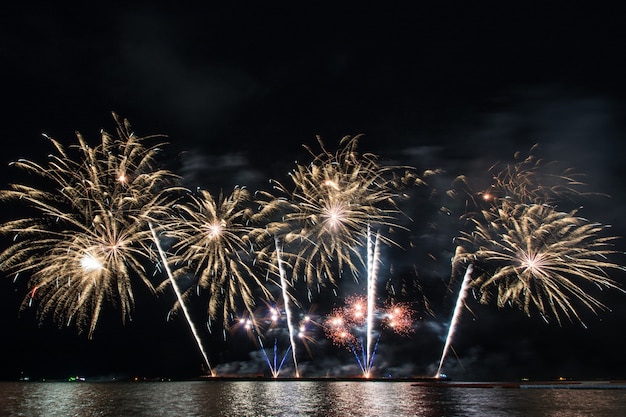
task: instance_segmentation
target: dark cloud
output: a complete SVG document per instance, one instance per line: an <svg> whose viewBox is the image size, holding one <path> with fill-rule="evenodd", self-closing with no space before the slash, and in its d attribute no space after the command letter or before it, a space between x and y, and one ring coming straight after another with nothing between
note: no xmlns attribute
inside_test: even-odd
<svg viewBox="0 0 626 417"><path fill-rule="evenodd" d="M205 188L213 192L220 192L229 193L236 186L245 186L255 190L265 185L269 179L267 172L263 172L260 167L252 163L244 153L222 154L217 156L204 154L198 150L185 152L180 155L180 174L185 185L190 188Z"/></svg>
<svg viewBox="0 0 626 417"><path fill-rule="evenodd" d="M247 73L245 68L224 61L212 51L215 39L197 39L192 36L181 36L189 26L204 24L195 19L172 21L171 17L160 13L127 13L117 21L115 37L119 39L116 61L103 60L102 73L113 87L114 98L136 109L143 108L142 112L167 115L167 124L184 127L180 139L190 136L192 140L211 140L214 131L232 119L234 114L254 95L259 93L260 86L251 74Z"/></svg>

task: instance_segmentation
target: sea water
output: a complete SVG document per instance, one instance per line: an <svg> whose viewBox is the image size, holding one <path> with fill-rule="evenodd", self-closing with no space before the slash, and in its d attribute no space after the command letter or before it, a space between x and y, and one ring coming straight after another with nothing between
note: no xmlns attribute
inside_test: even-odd
<svg viewBox="0 0 626 417"><path fill-rule="evenodd" d="M0 382L0 416L64 416L144 416L148 417L169 416L290 416L372 416L479 417L586 416L626 416L626 389L612 389L598 385L594 388L538 387L533 388L477 385L427 386L405 382L367 381L252 381L177 381L153 382Z"/></svg>

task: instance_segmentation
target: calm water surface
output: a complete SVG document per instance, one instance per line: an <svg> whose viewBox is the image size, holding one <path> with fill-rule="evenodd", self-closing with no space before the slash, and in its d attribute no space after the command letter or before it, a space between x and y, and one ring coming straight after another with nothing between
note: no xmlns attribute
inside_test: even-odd
<svg viewBox="0 0 626 417"><path fill-rule="evenodd" d="M91 382L72 383L62 382L0 382L0 416L88 416L239 416L395 416L439 416L488 417L517 416L521 417L540 416L562 417L591 416L626 416L626 389L540 389L413 386L410 382L306 381L222 381L218 382L192 381L188 382L95 383Z"/></svg>

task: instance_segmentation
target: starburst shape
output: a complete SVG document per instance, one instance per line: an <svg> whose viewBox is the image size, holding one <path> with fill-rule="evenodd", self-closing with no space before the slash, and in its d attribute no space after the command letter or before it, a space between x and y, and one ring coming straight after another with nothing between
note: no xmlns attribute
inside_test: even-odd
<svg viewBox="0 0 626 417"><path fill-rule="evenodd" d="M252 228L246 225L249 214L249 192L244 187L236 187L230 195L220 194L216 199L209 191L200 189L195 193L189 193L172 207L177 214L160 224L166 229L166 235L173 239L171 263L182 266L175 271L176 279L180 279L190 274L196 277L198 286L207 290L209 294L208 314L211 318L222 320L225 327L229 326L231 314L237 312L241 299L244 308L252 314L258 297L271 298L270 294L259 277L259 273L253 264L255 255L249 236ZM185 295L191 295L190 288Z"/></svg>
<svg viewBox="0 0 626 417"><path fill-rule="evenodd" d="M465 233L459 242L468 249L457 254L457 262L470 262L481 267L482 273L473 279L472 286L480 292L482 302L487 303L494 298L498 307L509 305L517 306L529 315L535 310L545 317L554 317L560 324L562 317L581 319L577 310L580 304L595 313L607 307L589 291L595 287L617 289L621 290L619 283L610 278L610 272L625 269L609 259L616 253L611 242L617 238L606 234L606 226L588 221L577 215L577 211L561 212L548 205L531 204L527 205L503 206L498 211L483 211L484 222L479 218L473 220L475 227L471 233Z"/></svg>
<svg viewBox="0 0 626 417"><path fill-rule="evenodd" d="M147 225L148 218L157 217L166 211L169 188L174 185L178 177L157 165L157 157L163 142L148 146L146 142L154 137L137 137L127 121L114 116L117 126L117 137L102 130L100 143L92 148L78 132L78 143L66 150L59 141L47 137L54 147L46 166L24 158L10 164L36 177L35 185L11 184L10 189L0 191L0 200L18 204L20 216L0 225L0 233L15 236L11 245L0 253L0 261L3 270L9 273L28 276L29 291L22 304L23 309L35 303L40 321L50 315L60 325L69 325L73 320L80 333L86 328L92 338L103 305L108 301L120 307L123 321L129 318L134 306L133 280L139 280L153 293L155 288L148 277L145 264L155 258Z"/></svg>

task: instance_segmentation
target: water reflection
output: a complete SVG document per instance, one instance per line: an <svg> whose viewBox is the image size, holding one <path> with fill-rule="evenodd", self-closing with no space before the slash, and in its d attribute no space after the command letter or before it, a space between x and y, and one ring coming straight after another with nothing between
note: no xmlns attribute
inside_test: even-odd
<svg viewBox="0 0 626 417"><path fill-rule="evenodd" d="M0 383L0 416L148 416L152 417L167 416L322 416L329 417L352 416L414 416L435 417L474 416L487 417L507 415L512 417L541 416L605 416L626 415L626 390L533 389L442 387L413 386L410 382L306 381L221 381L217 382L196 381L190 382L92 383L42 382Z"/></svg>

